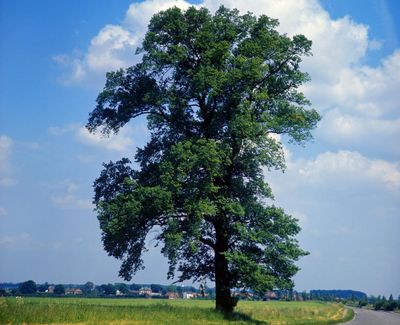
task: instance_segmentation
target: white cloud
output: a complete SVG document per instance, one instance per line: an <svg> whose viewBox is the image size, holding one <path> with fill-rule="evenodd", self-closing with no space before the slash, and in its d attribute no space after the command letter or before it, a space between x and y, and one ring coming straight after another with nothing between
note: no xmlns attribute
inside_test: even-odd
<svg viewBox="0 0 400 325"><path fill-rule="evenodd" d="M400 156L400 148L396 142L400 137L400 117L393 119L378 118L353 115L343 111L338 107L327 112L323 117L316 132L316 138L324 139L328 144L337 146L341 148L355 149L367 153L371 152L377 156L387 156L396 158Z"/></svg>
<svg viewBox="0 0 400 325"><path fill-rule="evenodd" d="M1 177L0 180L0 186L3 187L10 187L14 186L19 183L18 182L16 179L9 177Z"/></svg>
<svg viewBox="0 0 400 325"><path fill-rule="evenodd" d="M76 157L77 160L82 163L86 164L93 163L95 159L92 155L82 154L78 154Z"/></svg>
<svg viewBox="0 0 400 325"><path fill-rule="evenodd" d="M380 50L382 47L382 41L381 41L375 39L371 39L373 40L369 40L368 45L368 49L371 50Z"/></svg>
<svg viewBox="0 0 400 325"><path fill-rule="evenodd" d="M147 29L148 24L152 16L156 13L160 11L165 10L171 7L175 6L182 9L187 9L191 5L187 1L179 0L148 0L141 2L137 3L133 3L130 5L125 17L124 24L132 30L137 31L138 35L143 36Z"/></svg>
<svg viewBox="0 0 400 325"><path fill-rule="evenodd" d="M339 75L339 79L333 90L334 99L340 106L349 111L353 110L367 117L388 117L399 116L400 94L398 90L400 83L400 49L396 51L384 59L383 58L381 65L375 68L365 66L343 69Z"/></svg>
<svg viewBox="0 0 400 325"><path fill-rule="evenodd" d="M383 160L375 159L369 159L357 152L343 151L337 152L327 152L320 154L313 160L300 160L294 163L291 163L288 172L296 173L298 177L302 179L301 183L316 184L329 184L341 182L350 183L361 182L362 184L369 183L370 187L378 185L383 186L386 190L400 191L400 164L392 163Z"/></svg>
<svg viewBox="0 0 400 325"><path fill-rule="evenodd" d="M25 145L31 150L34 151L40 150L42 147L42 145L36 142L30 142Z"/></svg>
<svg viewBox="0 0 400 325"><path fill-rule="evenodd" d="M11 151L13 144L13 140L9 137L1 134L0 139L0 172L7 172L11 169L9 159Z"/></svg>
<svg viewBox="0 0 400 325"><path fill-rule="evenodd" d="M181 8L186 8L190 6L187 2L180 0L149 0L138 3L131 4L121 25L105 25L91 41L85 54L76 51L72 55L64 54L54 56L53 60L61 66L65 68L69 71L63 80L66 84L77 83L91 79L96 83L100 80L104 80L105 73L109 71L128 67L138 62L139 56L135 56L136 47L140 46L148 25L150 19L155 13L173 6L177 6Z"/></svg>
<svg viewBox="0 0 400 325"><path fill-rule="evenodd" d="M117 152L131 154L134 150L135 141L134 140L134 129L128 125L124 127L117 134L103 135L100 129L98 132L91 133L82 125L75 123L71 123L61 127L49 127L48 131L51 135L58 136L72 134L77 141L87 146L95 147ZM77 159L82 162L87 163L93 158L87 154L85 155L78 155ZM145 133L141 133L142 137Z"/></svg>
<svg viewBox="0 0 400 325"><path fill-rule="evenodd" d="M14 144L13 140L9 137L5 135L1 135L0 138L0 187L8 187L13 186L17 184L17 180L12 177L13 168L10 160L11 153L13 148Z"/></svg>
<svg viewBox="0 0 400 325"><path fill-rule="evenodd" d="M56 126L52 126L48 128L48 131L51 135L56 136L62 136L62 135L76 131L77 129L81 127L81 125L77 123L71 123L61 127Z"/></svg>
<svg viewBox="0 0 400 325"><path fill-rule="evenodd" d="M132 62L132 58L134 55L134 50L138 43L138 38L129 31L121 26L115 25L106 25L91 41L84 64L84 68L94 71L102 71L102 72L119 69L119 68L128 66Z"/></svg>
<svg viewBox="0 0 400 325"><path fill-rule="evenodd" d="M66 180L62 182L56 187L63 192L59 195L57 195L52 197L52 201L55 206L62 209L79 209L83 210L94 209L90 199L83 199L79 197L77 193L79 190L79 186L75 183L69 180Z"/></svg>
<svg viewBox="0 0 400 325"><path fill-rule="evenodd" d="M22 232L22 233L15 235L8 235L0 236L0 245L15 245L30 241L31 240L31 236L27 233L26 232Z"/></svg>
<svg viewBox="0 0 400 325"><path fill-rule="evenodd" d="M3 217L8 215L8 214L7 210L3 207L0 207L0 217Z"/></svg>
<svg viewBox="0 0 400 325"><path fill-rule="evenodd" d="M131 136L132 130L129 126L126 126L120 130L118 134L111 134L108 136L103 135L101 132L91 133L84 127L79 128L76 133L76 138L82 143L91 146L101 147L109 150L121 152L133 152L134 146L134 142Z"/></svg>

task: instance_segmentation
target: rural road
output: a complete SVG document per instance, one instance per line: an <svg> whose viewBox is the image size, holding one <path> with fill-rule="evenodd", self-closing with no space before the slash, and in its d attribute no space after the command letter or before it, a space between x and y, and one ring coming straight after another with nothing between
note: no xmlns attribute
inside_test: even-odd
<svg viewBox="0 0 400 325"><path fill-rule="evenodd" d="M400 314L397 314L388 312L368 310L356 308L352 308L355 312L355 318L351 321L344 324L347 325L400 325Z"/></svg>

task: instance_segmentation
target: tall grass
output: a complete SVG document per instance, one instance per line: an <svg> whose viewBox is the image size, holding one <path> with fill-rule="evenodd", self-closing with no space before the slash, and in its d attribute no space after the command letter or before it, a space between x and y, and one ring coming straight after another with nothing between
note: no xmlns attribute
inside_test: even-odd
<svg viewBox="0 0 400 325"><path fill-rule="evenodd" d="M236 313L228 319L222 314L214 311L214 302L197 300L172 300L131 299L59 298L0 298L0 324L119 324L123 325L134 324L147 324L151 325L168 324L250 324L258 325L265 324L271 325L292 324L311 324L315 325L332 324L342 321L346 318L351 317L343 306L336 304L330 304L314 302L258 302L240 301Z"/></svg>

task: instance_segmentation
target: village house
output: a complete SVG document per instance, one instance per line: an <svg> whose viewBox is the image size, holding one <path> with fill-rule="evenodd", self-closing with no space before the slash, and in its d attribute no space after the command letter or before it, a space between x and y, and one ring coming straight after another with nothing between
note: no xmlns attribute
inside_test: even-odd
<svg viewBox="0 0 400 325"><path fill-rule="evenodd" d="M168 299L178 299L180 298L178 293L176 292L167 292L166 296L167 296Z"/></svg>
<svg viewBox="0 0 400 325"><path fill-rule="evenodd" d="M139 295L147 296L151 296L152 295L152 291L151 288L147 287L143 287L139 289Z"/></svg>
<svg viewBox="0 0 400 325"><path fill-rule="evenodd" d="M264 299L267 300L274 300L278 299L278 298L277 294L273 291L269 291L265 294Z"/></svg>
<svg viewBox="0 0 400 325"><path fill-rule="evenodd" d="M254 295L253 293L249 292L233 292L233 296L238 298L240 299L249 300L253 299Z"/></svg>
<svg viewBox="0 0 400 325"><path fill-rule="evenodd" d="M70 295L81 295L83 293L81 289L77 288L69 288L65 290L65 294Z"/></svg>
<svg viewBox="0 0 400 325"><path fill-rule="evenodd" d="M192 292L183 292L182 295L183 299L192 299L197 297L197 294Z"/></svg>
<svg viewBox="0 0 400 325"><path fill-rule="evenodd" d="M50 294L54 293L54 288L56 287L52 286L49 286L47 290L44 292L48 293L52 293Z"/></svg>

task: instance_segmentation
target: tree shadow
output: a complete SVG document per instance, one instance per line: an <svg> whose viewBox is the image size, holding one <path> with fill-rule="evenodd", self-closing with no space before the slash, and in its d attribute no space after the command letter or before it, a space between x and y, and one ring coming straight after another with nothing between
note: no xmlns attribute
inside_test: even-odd
<svg viewBox="0 0 400 325"><path fill-rule="evenodd" d="M238 312L234 312L232 313L228 313L224 314L224 318L229 321L239 321L247 323L245 324L258 325L266 325L270 324L268 322L254 319L250 316L244 313Z"/></svg>

